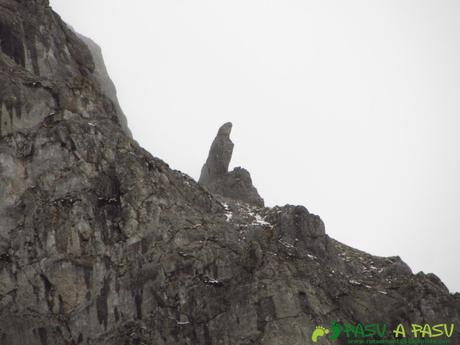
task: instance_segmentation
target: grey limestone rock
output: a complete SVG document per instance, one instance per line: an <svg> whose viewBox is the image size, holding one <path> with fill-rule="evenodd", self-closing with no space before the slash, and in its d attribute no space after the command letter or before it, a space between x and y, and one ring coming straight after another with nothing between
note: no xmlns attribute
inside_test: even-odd
<svg viewBox="0 0 460 345"><path fill-rule="evenodd" d="M212 183L217 179L221 178L228 173L229 166L233 151L234 145L230 138L232 125L229 121L219 128L218 132L211 146L208 157L201 171L199 182L205 185L208 185Z"/></svg>
<svg viewBox="0 0 460 345"><path fill-rule="evenodd" d="M44 0L0 0L0 99L2 106L2 121L9 119L0 136L0 344L5 345L246 345L304 344L316 325L333 322L425 323L456 322L460 319L460 294L451 294L434 274L414 273L398 258L375 257L329 238L321 219L302 206L262 207L260 202L247 202L239 194L214 193L144 150L123 130L113 104L94 75L94 61L85 44L70 31ZM205 183L228 177L228 181L243 180L242 190L252 184L243 170L227 172L233 146L228 142L229 128L226 124L215 150L223 153L223 159L213 156ZM322 344L346 344L346 338L334 342L322 338ZM458 323L451 344L460 343Z"/></svg>
<svg viewBox="0 0 460 345"><path fill-rule="evenodd" d="M100 56L94 54L95 59L88 47L50 8L47 0L18 1L12 0L0 0L0 7L0 133L0 137L25 129L31 128L43 122L47 117L62 116L68 118L74 116L86 118L103 118L111 119L125 127L123 115L117 107L113 93L108 84L104 84L104 70Z"/></svg>
<svg viewBox="0 0 460 345"><path fill-rule="evenodd" d="M248 171L240 167L238 167L231 171L228 171L233 151L234 145L230 138L232 124L229 122L221 126L211 146L208 157L201 171L199 182L205 186L213 193L236 200L240 200L248 203L262 207L264 206L264 202L258 193L257 189L253 185L252 180Z"/></svg>
<svg viewBox="0 0 460 345"><path fill-rule="evenodd" d="M95 69L93 73L102 88L102 90L109 98L113 103L118 116L121 127L125 131L128 136L133 137L128 125L127 119L119 103L117 95L117 91L115 85L111 79L108 72L106 67L101 49L93 40L80 34L76 33L79 38L86 44L90 51L95 65Z"/></svg>

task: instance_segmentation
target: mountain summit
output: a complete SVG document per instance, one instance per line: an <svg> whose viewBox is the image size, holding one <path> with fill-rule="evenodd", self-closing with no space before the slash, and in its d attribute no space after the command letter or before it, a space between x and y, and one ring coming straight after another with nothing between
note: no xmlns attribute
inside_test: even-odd
<svg viewBox="0 0 460 345"><path fill-rule="evenodd" d="M46 0L0 0L0 345L238 345L261 344L265 345L348 344L347 335L341 325L380 324L393 328L398 325L455 323L456 327L450 338L453 344L459 344L460 294L452 294L434 274L413 273L399 257L377 257L349 247L330 238L321 219L302 206L263 207L263 202L253 187L248 173L241 169L228 172L233 146L229 138L231 125L226 123L220 130L212 146L199 183L142 149L131 137L110 85L100 85L105 80L100 57L53 12Z"/></svg>

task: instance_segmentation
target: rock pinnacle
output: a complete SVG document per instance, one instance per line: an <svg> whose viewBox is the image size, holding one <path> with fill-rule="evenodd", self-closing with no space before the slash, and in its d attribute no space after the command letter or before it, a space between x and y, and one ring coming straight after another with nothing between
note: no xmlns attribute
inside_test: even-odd
<svg viewBox="0 0 460 345"><path fill-rule="evenodd" d="M234 145L230 138L232 123L228 122L219 128L218 132L211 146L208 157L201 171L199 182L206 187L213 193L226 197L241 201L258 206L264 206L264 202L253 185L252 180L248 171L240 167L236 168L230 172L228 171L233 151Z"/></svg>

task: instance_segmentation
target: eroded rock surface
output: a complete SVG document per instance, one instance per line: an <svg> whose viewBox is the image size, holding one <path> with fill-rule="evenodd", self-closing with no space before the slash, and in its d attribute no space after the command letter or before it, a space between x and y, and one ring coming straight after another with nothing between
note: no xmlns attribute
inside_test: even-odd
<svg viewBox="0 0 460 345"><path fill-rule="evenodd" d="M47 1L30 0L26 1L0 0L0 98L9 118L13 111L22 118L13 117L12 126L3 127L0 142L0 345L100 345L177 345L305 344L315 326L336 320L340 322L419 323L457 322L460 317L460 295L451 293L434 274L412 273L399 257L376 257L349 247L328 237L322 220L302 206L264 207L237 197L215 194L142 149L123 130L112 102L104 93L93 74L94 66L87 48L50 9ZM346 344L343 338L336 341L322 340L322 344ZM460 342L458 326L452 338L452 345Z"/></svg>
<svg viewBox="0 0 460 345"><path fill-rule="evenodd" d="M11 0L0 0L0 51L0 137L23 129L35 127L46 118L59 115L67 117L106 118L120 123L124 122L122 114L118 112L116 106L100 82L100 74L89 48L49 7L48 1L42 0L21 1Z"/></svg>
<svg viewBox="0 0 460 345"><path fill-rule="evenodd" d="M231 171L228 171L233 151L234 145L230 138L232 124L229 122L221 126L211 146L208 157L201 171L199 182L205 186L213 193L236 200L240 200L258 206L264 207L264 201L259 195L257 190L254 186L249 172L241 167L238 167Z"/></svg>
<svg viewBox="0 0 460 345"><path fill-rule="evenodd" d="M110 77L106 67L101 49L93 40L80 34L76 33L79 38L86 44L90 51L92 56L95 68L93 73L102 89L103 92L113 103L118 116L119 121L122 128L128 136L132 137L132 134L128 126L127 120L118 100L117 91L115 85Z"/></svg>

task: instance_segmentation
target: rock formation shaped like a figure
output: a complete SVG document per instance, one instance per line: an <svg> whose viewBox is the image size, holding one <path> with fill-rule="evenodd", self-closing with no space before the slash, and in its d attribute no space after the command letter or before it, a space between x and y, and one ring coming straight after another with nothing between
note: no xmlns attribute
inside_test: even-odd
<svg viewBox="0 0 460 345"><path fill-rule="evenodd" d="M228 173L229 164L232 156L234 145L230 138L230 135L232 127L232 123L228 122L220 127L216 137L211 146L208 157L206 162L202 168L199 183L206 185L210 185L216 180L221 178Z"/></svg>
<svg viewBox="0 0 460 345"><path fill-rule="evenodd" d="M213 193L236 200L239 200L257 206L264 207L264 201L260 196L257 190L253 185L252 180L248 171L240 167L236 168L230 172L228 170L232 155L234 145L230 138L232 124L228 122L221 126L211 146L208 157L201 171L199 182L206 187Z"/></svg>

